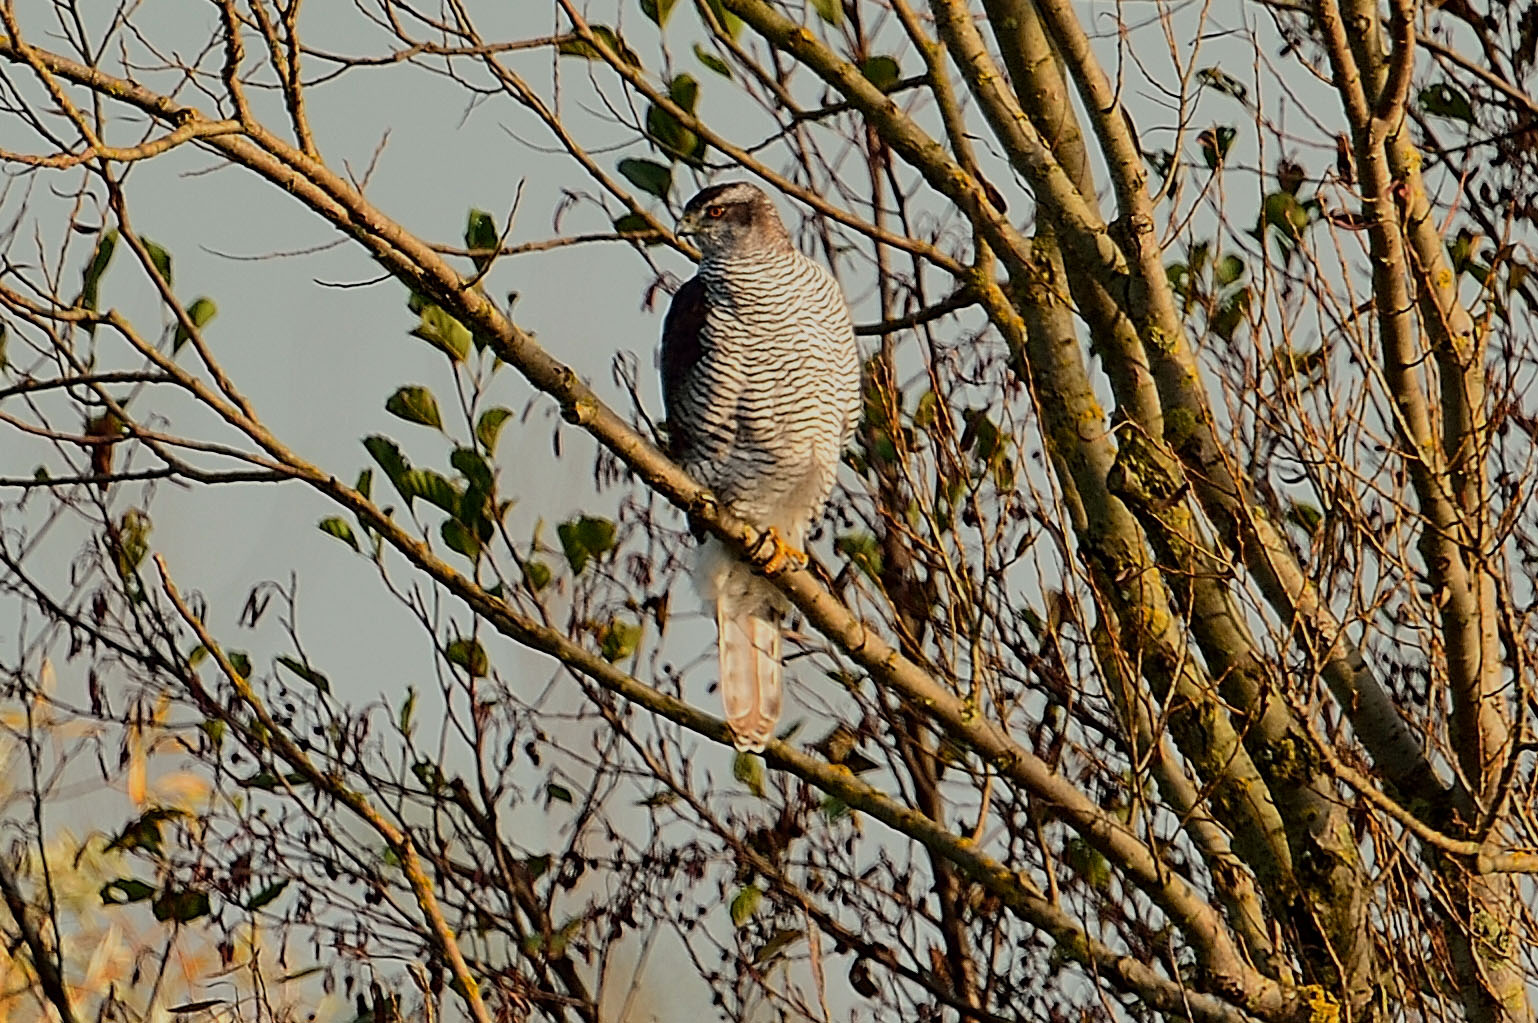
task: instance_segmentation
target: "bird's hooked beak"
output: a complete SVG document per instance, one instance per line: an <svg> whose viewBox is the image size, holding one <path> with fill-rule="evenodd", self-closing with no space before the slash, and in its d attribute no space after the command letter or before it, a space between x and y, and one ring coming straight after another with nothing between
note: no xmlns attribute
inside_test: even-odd
<svg viewBox="0 0 1538 1023"><path fill-rule="evenodd" d="M679 218L675 230L675 234L681 237L697 235L701 226L699 210L688 210Z"/></svg>

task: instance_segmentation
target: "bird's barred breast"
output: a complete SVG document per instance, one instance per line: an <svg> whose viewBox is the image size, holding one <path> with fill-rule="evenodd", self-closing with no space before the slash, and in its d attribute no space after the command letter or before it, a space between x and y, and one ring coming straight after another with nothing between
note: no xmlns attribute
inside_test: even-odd
<svg viewBox="0 0 1538 1023"><path fill-rule="evenodd" d="M802 525L819 512L828 495L843 446L847 443L859 405L859 360L846 305L834 281L816 264L797 253L780 253L765 259L728 261L700 267L709 300L706 322L701 333L702 353L683 389L692 438L691 471L724 498L766 521Z"/></svg>

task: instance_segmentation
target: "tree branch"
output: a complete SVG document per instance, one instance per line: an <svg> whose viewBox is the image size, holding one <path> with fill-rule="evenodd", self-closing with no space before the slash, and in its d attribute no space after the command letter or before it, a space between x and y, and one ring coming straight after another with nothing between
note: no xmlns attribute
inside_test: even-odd
<svg viewBox="0 0 1538 1023"><path fill-rule="evenodd" d="M390 822L361 795L346 787L340 780L316 767L269 712L243 675L231 663L222 648L178 592L161 554L153 555L163 592L212 658L240 700L262 726L265 741L249 735L248 742L254 749L268 745L318 790L328 793L376 832L399 858L401 869L426 920L435 944L456 978L458 992L476 1023L492 1023L492 1018L459 947L458 940L443 915L432 882L424 870L413 838ZM244 733L248 725L202 687L194 671L182 664L183 679L200 707Z"/></svg>
<svg viewBox="0 0 1538 1023"><path fill-rule="evenodd" d="M79 1023L61 973L52 951L47 948L30 912L10 865L4 858L0 858L0 892L20 933L46 999L59 1014L61 1023Z"/></svg>

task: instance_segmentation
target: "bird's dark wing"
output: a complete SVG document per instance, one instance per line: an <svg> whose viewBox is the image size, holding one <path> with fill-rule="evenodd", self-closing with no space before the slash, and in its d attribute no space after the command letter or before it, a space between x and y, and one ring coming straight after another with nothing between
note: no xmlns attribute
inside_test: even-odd
<svg viewBox="0 0 1538 1023"><path fill-rule="evenodd" d="M681 458L688 448L690 412L685 408L684 394L689 378L702 355L701 332L705 325L707 309L706 289L697 275L681 286L673 298L664 321L661 345L661 382L672 456Z"/></svg>

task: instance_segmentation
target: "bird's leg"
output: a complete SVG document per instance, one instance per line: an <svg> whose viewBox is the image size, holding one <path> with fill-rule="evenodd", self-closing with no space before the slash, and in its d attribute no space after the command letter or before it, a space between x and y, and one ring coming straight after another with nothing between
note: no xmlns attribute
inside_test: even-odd
<svg viewBox="0 0 1538 1023"><path fill-rule="evenodd" d="M719 505L714 495L707 491L701 491L688 505L685 511L686 517L691 534L696 541L704 541L709 532L708 520L714 518L720 511Z"/></svg>
<svg viewBox="0 0 1538 1023"><path fill-rule="evenodd" d="M776 527L771 526L761 536L749 553L749 559L754 568L767 576L773 576L788 570L799 570L805 568L809 562L807 554L789 544L780 534Z"/></svg>

